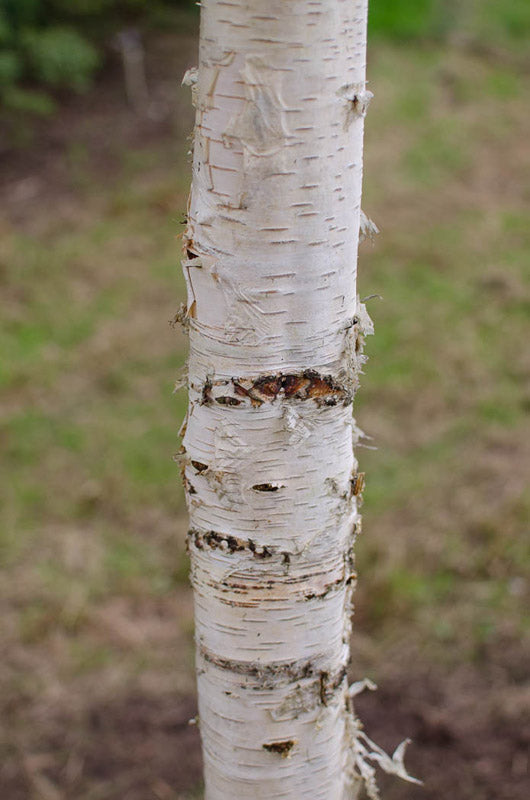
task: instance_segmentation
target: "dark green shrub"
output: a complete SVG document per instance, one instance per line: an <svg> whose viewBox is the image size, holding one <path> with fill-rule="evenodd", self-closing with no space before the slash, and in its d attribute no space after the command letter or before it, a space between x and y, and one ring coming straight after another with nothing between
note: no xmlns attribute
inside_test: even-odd
<svg viewBox="0 0 530 800"><path fill-rule="evenodd" d="M52 27L45 29L24 31L20 38L22 51L24 54L29 72L35 79L53 87L70 87L78 91L88 88L94 73L100 62L100 56L96 48L85 39L73 28L59 27Z"/></svg>
<svg viewBox="0 0 530 800"><path fill-rule="evenodd" d="M0 89L7 86L11 86L16 83L22 72L22 65L20 56L16 52L9 50L0 50Z"/></svg>
<svg viewBox="0 0 530 800"><path fill-rule="evenodd" d="M179 8L195 9L194 0L82 0L0 0L0 104L4 109L37 113L48 113L54 106L52 99L42 92L27 88L33 84L39 84L52 90L57 88L83 91L89 87L98 67L102 64L105 45L115 31L132 24L144 24L162 11L167 14Z"/></svg>

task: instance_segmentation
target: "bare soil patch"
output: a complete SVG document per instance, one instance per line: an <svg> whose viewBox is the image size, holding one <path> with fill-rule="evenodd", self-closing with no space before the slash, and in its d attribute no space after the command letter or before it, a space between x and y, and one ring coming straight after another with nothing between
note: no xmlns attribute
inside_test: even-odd
<svg viewBox="0 0 530 800"><path fill-rule="evenodd" d="M435 800L449 796L457 800L525 800L528 796L528 766L530 746L530 693L515 673L511 678L501 668L482 670L467 666L449 675L438 669L393 674L389 668L378 692L358 697L356 707L369 736L391 752L405 734L412 739L407 758L410 773L422 778L425 786L417 787L380 774L379 780L382 796L388 800ZM0 796L15 800L25 800L29 797L87 800L94 798L105 800L174 800L184 795L200 793L201 777L200 739L197 727L188 723L196 714L195 699L166 694L159 695L138 691L98 700L76 710L62 705L49 715L44 725L35 706L29 715L37 722L25 736L24 746L7 748L0 767Z"/></svg>
<svg viewBox="0 0 530 800"><path fill-rule="evenodd" d="M50 798L97 798L103 800L162 800L175 798L197 786L201 775L201 757L197 729L188 723L196 714L194 699L134 693L97 701L76 712L67 707L57 708L44 725L33 729L21 748L13 748L4 756L0 770L0 796L14 800L25 800L29 797Z"/></svg>
<svg viewBox="0 0 530 800"><path fill-rule="evenodd" d="M452 674L446 674L436 669L407 674L387 674L376 693L359 697L355 706L370 737L391 752L405 735L413 739L406 758L409 772L425 781L422 787L406 784L386 776L380 776L381 795L388 800L438 800L444 796L458 800L523 800L528 797L529 779L528 771L530 747L530 695L526 686L515 681L509 681L503 671L461 667Z"/></svg>

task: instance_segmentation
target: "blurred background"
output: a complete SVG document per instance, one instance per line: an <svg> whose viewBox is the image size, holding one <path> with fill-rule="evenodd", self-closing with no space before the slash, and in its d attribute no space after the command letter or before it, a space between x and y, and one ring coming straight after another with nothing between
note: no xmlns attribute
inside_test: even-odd
<svg viewBox="0 0 530 800"><path fill-rule="evenodd" d="M196 63L198 10L191 0L0 0L0 280L3 308L0 330L1 557L0 608L0 797L5 800L174 800L202 796L199 734L187 722L196 713L193 670L193 618L184 542L186 518L175 452L187 398L172 387L185 358L185 337L169 324L183 297L179 239L190 179L189 139L194 119L188 90L179 87L184 70ZM409 769L426 781L423 789L382 779L385 800L434 800L449 795L456 800L522 800L529 796L530 693L529 571L530 377L530 221L530 3L526 0L371 0L368 77L375 96L367 118L364 209L383 233L360 248L360 295L381 294L368 305L376 326L355 411L358 423L373 438L359 454L367 479L358 562L352 677L370 676L381 688L357 703L369 735L388 749L410 735Z"/></svg>

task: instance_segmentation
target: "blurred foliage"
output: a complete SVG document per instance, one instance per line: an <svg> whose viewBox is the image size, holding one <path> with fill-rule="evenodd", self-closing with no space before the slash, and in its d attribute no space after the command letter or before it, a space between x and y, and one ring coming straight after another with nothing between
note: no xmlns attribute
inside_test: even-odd
<svg viewBox="0 0 530 800"><path fill-rule="evenodd" d="M48 114L55 108L52 98L42 90L29 89L28 85L35 84L50 89L66 89L82 92L89 87L97 70L104 61L104 49L115 31L128 25L164 22L171 11L185 7L192 9L196 6L188 0L162 0L158 3L145 0L0 0L0 106L9 111Z"/></svg>
<svg viewBox="0 0 530 800"><path fill-rule="evenodd" d="M369 35L397 40L449 40L496 51L507 51L513 55L521 54L530 37L530 3L525 0L434 0L372 0L369 11Z"/></svg>
<svg viewBox="0 0 530 800"><path fill-rule="evenodd" d="M196 0L95 0L0 0L0 104L7 110L47 114L55 107L49 95L27 88L31 82L53 89L64 88L81 92L89 86L98 68L103 62L104 49L116 31L129 25L182 25L182 16L175 16L175 11L197 12ZM449 40L519 56L530 37L530 2L526 0L468 0L464 4L458 0L376 0L370 7L369 35L397 40Z"/></svg>
<svg viewBox="0 0 530 800"><path fill-rule="evenodd" d="M42 31L30 30L24 33L21 37L22 46L26 55L28 66L44 83L54 86L66 84L77 90L85 89L88 85L93 72L98 64L99 58L96 50L73 29L58 27L53 27Z"/></svg>

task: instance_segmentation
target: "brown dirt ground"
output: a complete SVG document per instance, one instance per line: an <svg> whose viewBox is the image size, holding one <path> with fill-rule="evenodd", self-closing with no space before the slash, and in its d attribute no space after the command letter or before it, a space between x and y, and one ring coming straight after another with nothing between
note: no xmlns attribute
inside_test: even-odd
<svg viewBox="0 0 530 800"><path fill-rule="evenodd" d="M433 800L451 795L456 800L525 800L528 796L527 770L530 741L530 694L515 678L509 686L501 668L483 673L470 666L447 675L436 670L385 675L378 693L359 698L356 706L371 737L391 751L399 742L404 731L413 739L408 758L409 771L425 780L423 787L411 786L383 776L379 781L383 796L389 800ZM135 691L96 701L79 708L64 706L45 710L28 709L32 733L19 744L15 741L0 768L1 796L13 800L25 800L29 797L58 798L94 797L109 800L174 800L200 785L201 759L198 730L188 722L196 713L194 698L178 698L173 694L139 693Z"/></svg>
<svg viewBox="0 0 530 800"><path fill-rule="evenodd" d="M424 780L422 788L384 777L379 780L382 796L391 800L433 800L450 796L458 800L521 800L528 797L528 754L530 743L530 696L527 688L514 683L507 688L505 675L470 668L460 668L452 674L443 674L436 670L384 676L377 694L360 698L357 703L357 710L372 738L390 751L398 744L404 732L413 740L406 760L410 773Z"/></svg>

